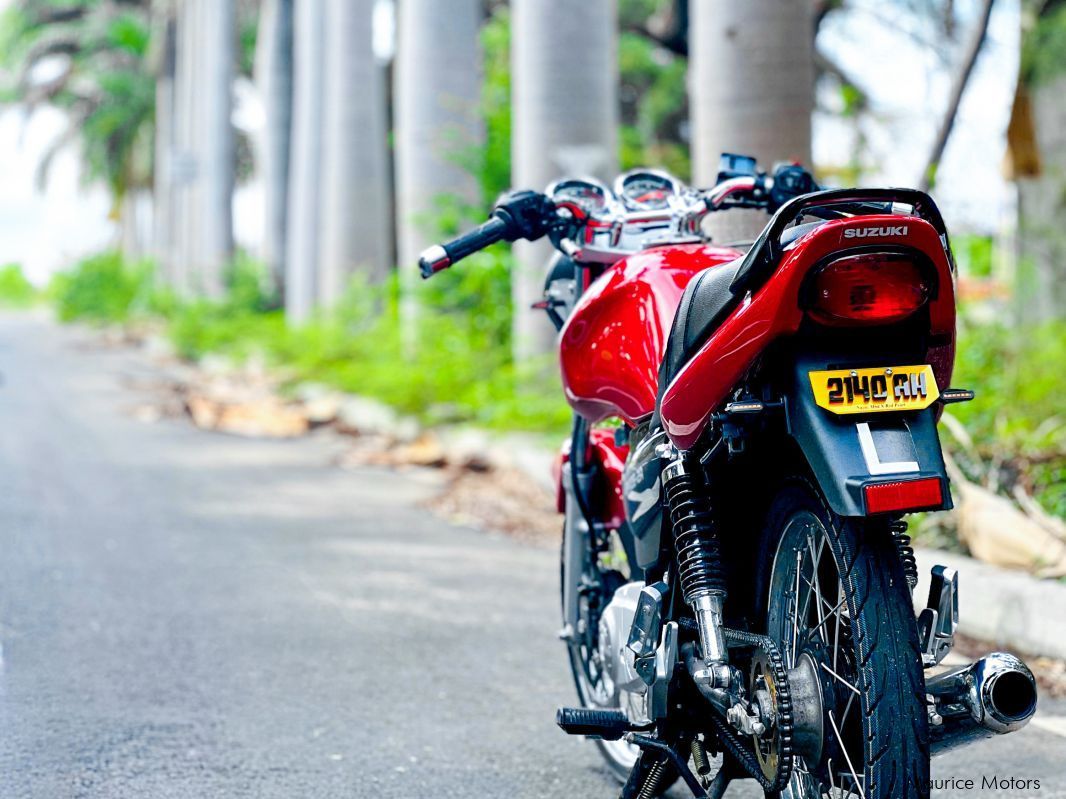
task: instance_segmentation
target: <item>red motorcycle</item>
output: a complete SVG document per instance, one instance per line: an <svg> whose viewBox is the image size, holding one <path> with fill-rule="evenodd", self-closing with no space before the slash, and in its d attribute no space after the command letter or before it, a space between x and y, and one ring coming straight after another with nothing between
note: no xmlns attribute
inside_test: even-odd
<svg viewBox="0 0 1066 799"><path fill-rule="evenodd" d="M754 778L768 796L906 799L929 796L930 754L1024 726L1036 711L1036 684L1026 665L1011 655L996 652L964 668L927 675L951 649L958 618L958 575L946 567L934 567L927 607L916 616L911 595L919 578L903 515L952 507L936 425L943 405L972 399L972 392L949 387L955 354L955 268L943 219L928 194L902 189L819 190L807 171L792 164L759 174L752 159L726 155L716 187L696 191L662 171L638 170L620 176L612 188L590 179L561 179L542 193L523 191L505 195L482 227L424 253L419 264L426 278L496 241L549 237L557 250L540 307L558 327L563 388L574 413L573 432L557 464L559 509L565 516L562 550L563 629L580 705L557 711L562 730L594 738L629 798L656 796L681 777L696 797L720 797L733 778ZM715 246L700 231L705 215L738 208L767 210L773 216L757 240L748 246Z"/></svg>

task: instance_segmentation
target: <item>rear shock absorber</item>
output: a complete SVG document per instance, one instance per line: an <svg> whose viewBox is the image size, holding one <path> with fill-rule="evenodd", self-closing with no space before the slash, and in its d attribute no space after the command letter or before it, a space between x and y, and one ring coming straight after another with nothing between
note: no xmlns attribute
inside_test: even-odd
<svg viewBox="0 0 1066 799"><path fill-rule="evenodd" d="M907 533L908 523L903 518L890 520L889 529L896 546L906 581L911 592L916 588L918 581L918 572L916 560L910 537Z"/></svg>
<svg viewBox="0 0 1066 799"><path fill-rule="evenodd" d="M663 472L664 489L674 532L679 581L685 601L693 609L698 625L702 654L706 664L726 663L726 652L723 634L723 607L726 594L726 583L712 504L699 466L690 464L678 456L666 466Z"/></svg>

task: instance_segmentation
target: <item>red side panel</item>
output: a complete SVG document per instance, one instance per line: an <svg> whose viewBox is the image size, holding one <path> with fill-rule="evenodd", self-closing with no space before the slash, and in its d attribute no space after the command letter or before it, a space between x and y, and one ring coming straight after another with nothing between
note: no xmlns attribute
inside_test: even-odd
<svg viewBox="0 0 1066 799"><path fill-rule="evenodd" d="M622 474L629 449L628 445L619 446L615 443L614 430L596 429L591 431L591 439L594 459L599 463L604 480L600 488L603 493L600 507L604 508L604 522L610 529L617 529L625 522L625 510L622 485Z"/></svg>
<svg viewBox="0 0 1066 799"><path fill-rule="evenodd" d="M562 331L560 354L563 385L568 401L579 414L593 422L612 416L619 416L631 424L653 412L657 393L657 378L671 324L683 291L693 276L704 269L734 260L741 254L734 249L702 245L664 246L636 254L612 266L585 293Z"/></svg>
<svg viewBox="0 0 1066 799"><path fill-rule="evenodd" d="M622 474L629 449L628 445L616 445L613 429L593 429L590 433L591 454L593 461L599 465L603 482L596 487L603 494L597 498L594 507L604 509L601 519L610 529L616 529L622 525L625 520L625 511L622 484ZM553 467L553 475L556 485L556 502L558 512L565 513L565 493L562 483L562 465L569 461L570 453L570 440L566 439Z"/></svg>
<svg viewBox="0 0 1066 799"><path fill-rule="evenodd" d="M800 286L809 269L828 255L861 244L881 244L902 245L919 249L932 260L938 274L938 294L929 306L934 345L928 354L939 386L945 389L950 382L955 332L955 304L953 276L942 245L934 227L919 219L888 215L871 215L826 223L795 242L785 254L774 276L727 318L714 334L682 369L664 393L661 411L665 428L672 442L681 449L692 448L704 429L711 414L743 377L758 355L779 337L797 332L803 316L798 303ZM879 227L903 229L906 235L879 236L876 240L843 237L845 229Z"/></svg>

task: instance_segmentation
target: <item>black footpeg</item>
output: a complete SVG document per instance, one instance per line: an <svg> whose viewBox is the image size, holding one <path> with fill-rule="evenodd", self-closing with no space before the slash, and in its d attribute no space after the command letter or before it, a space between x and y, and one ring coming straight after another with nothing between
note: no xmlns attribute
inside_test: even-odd
<svg viewBox="0 0 1066 799"><path fill-rule="evenodd" d="M609 740L618 740L635 728L622 710L612 710L566 707L561 707L557 710L556 723L566 733L572 735L581 735Z"/></svg>

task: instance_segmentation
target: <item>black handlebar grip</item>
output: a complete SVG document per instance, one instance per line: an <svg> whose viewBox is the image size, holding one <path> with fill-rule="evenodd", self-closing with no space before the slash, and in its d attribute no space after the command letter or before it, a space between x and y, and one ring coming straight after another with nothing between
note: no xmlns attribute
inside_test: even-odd
<svg viewBox="0 0 1066 799"><path fill-rule="evenodd" d="M473 230L458 237L442 245L434 245L424 250L419 259L419 265L422 277L426 279L441 271L448 268L464 258L505 238L510 231L511 223L497 214Z"/></svg>

